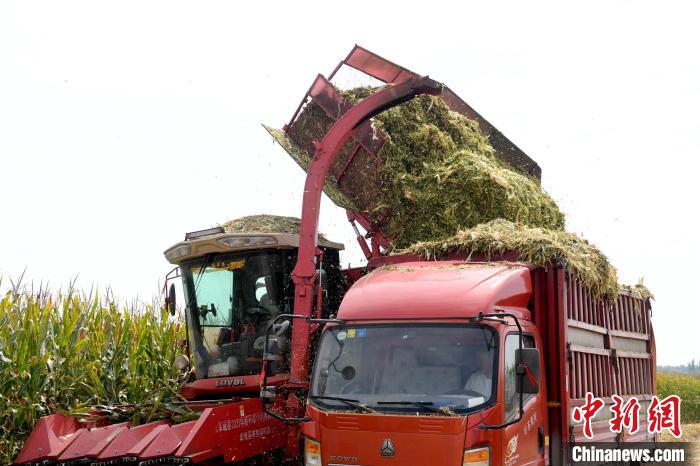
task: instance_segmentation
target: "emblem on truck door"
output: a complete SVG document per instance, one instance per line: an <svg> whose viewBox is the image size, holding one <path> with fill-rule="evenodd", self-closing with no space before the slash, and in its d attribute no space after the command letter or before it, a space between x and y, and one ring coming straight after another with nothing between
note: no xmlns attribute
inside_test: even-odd
<svg viewBox="0 0 700 466"><path fill-rule="evenodd" d="M389 438L388 438L383 441L380 451L382 457L391 457L395 456L395 449L392 442Z"/></svg>
<svg viewBox="0 0 700 466"><path fill-rule="evenodd" d="M517 450L519 433L518 435L517 433L516 435L512 437L508 443L506 453L506 457L509 458L514 455Z"/></svg>

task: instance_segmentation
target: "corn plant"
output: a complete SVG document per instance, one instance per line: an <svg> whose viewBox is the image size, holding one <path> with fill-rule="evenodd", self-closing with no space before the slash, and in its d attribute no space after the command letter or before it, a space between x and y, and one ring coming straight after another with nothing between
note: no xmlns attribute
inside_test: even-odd
<svg viewBox="0 0 700 466"><path fill-rule="evenodd" d="M178 321L157 305L120 306L94 292L83 293L72 290L54 293L42 288L37 291L18 286L13 286L0 297L0 464L9 464L18 451L39 417L58 412L80 415L96 414L115 420L130 419L134 422L144 422L168 415L184 413L177 393L180 380L173 363L178 350L177 345L184 333Z"/></svg>
<svg viewBox="0 0 700 466"><path fill-rule="evenodd" d="M685 374L671 373L659 373L657 377L657 387L658 395L662 398L673 394L678 395L681 399L681 418L683 423L700 423L700 378Z"/></svg>

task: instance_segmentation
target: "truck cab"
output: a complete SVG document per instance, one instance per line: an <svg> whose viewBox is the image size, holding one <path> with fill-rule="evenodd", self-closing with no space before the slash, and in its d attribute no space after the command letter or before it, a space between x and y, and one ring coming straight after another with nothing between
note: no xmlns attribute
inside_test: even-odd
<svg viewBox="0 0 700 466"><path fill-rule="evenodd" d="M186 355L181 361L181 367L191 369L192 380L182 390L182 395L191 400L229 397L232 393L257 395L267 327L281 314L289 314L293 308L294 286L290 274L296 262L299 237L295 234L265 231L245 233L232 233L218 228L186 234L186 239L165 251L166 258L179 268L185 302L184 310L187 333ZM339 264L338 253L344 245L319 238L319 247L325 256L319 272L323 277L323 313L336 312L345 287ZM279 344L280 358L276 376L270 381L273 385L286 379L288 374L291 328L285 326L276 337Z"/></svg>
<svg viewBox="0 0 700 466"><path fill-rule="evenodd" d="M517 459L518 464L544 464L544 434L547 417L543 390L523 395L523 413L520 412L520 392L516 372L516 353L522 343L525 348L542 348L538 332L530 321L529 305L531 294L530 269L523 265L452 262L412 262L379 268L355 283L343 300L338 315L339 323L327 326L322 336L313 371L308 410L311 421L305 424L307 465L355 464L368 465L481 465L508 464ZM483 317L499 311L512 315L497 319ZM317 450L318 460L311 458Z"/></svg>

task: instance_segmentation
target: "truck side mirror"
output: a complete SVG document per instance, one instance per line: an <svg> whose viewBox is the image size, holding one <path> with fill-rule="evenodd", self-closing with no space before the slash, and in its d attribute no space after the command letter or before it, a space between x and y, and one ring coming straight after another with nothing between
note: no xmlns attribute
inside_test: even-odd
<svg viewBox="0 0 700 466"><path fill-rule="evenodd" d="M171 315L174 316L176 312L176 295L174 283L171 283L169 288L168 295L166 298L166 305Z"/></svg>
<svg viewBox="0 0 700 466"><path fill-rule="evenodd" d="M540 368L540 357L539 350L535 348L524 348L520 349L516 349L516 360L518 364L515 371L518 375L516 382L517 392L527 394L536 394L539 392Z"/></svg>

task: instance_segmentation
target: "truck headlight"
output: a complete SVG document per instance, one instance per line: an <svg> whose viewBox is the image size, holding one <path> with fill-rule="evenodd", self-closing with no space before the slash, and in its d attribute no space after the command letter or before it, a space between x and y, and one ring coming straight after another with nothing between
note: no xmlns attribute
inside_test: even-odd
<svg viewBox="0 0 700 466"><path fill-rule="evenodd" d="M473 449L465 450L463 458L463 466L490 466L490 452L489 447L482 447Z"/></svg>
<svg viewBox="0 0 700 466"><path fill-rule="evenodd" d="M321 453L321 448L320 443L313 440L309 438L305 438L305 466L322 466Z"/></svg>

